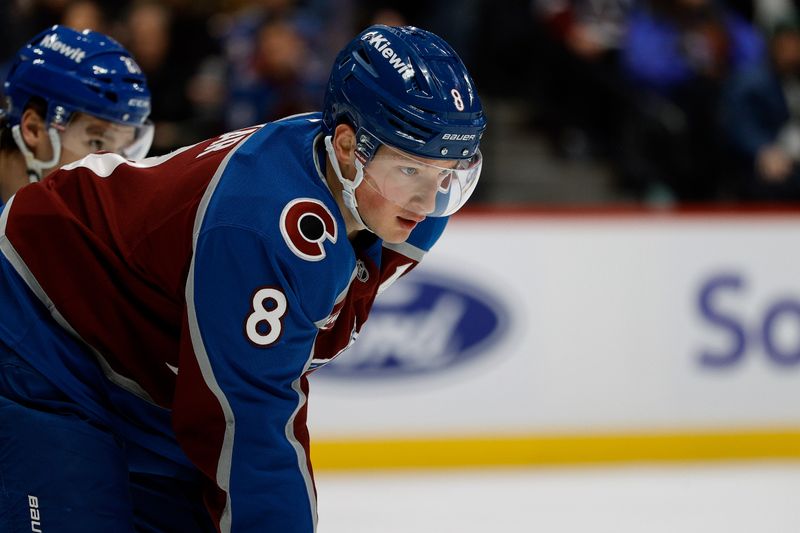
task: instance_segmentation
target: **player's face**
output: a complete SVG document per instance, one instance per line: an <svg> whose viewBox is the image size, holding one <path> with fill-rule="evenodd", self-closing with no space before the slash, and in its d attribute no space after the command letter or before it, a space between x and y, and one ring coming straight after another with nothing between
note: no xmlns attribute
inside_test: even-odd
<svg viewBox="0 0 800 533"><path fill-rule="evenodd" d="M364 174L366 183L386 198L409 211L426 216L434 211L436 204L436 194L447 191L451 184L452 172L458 161L431 160L414 156L384 145L379 147L376 153L366 166Z"/></svg>
<svg viewBox="0 0 800 533"><path fill-rule="evenodd" d="M398 243L406 241L417 224L427 217L420 215L404 209L384 197L371 187L362 185L356 189L359 213L365 223L375 234L388 243Z"/></svg>
<svg viewBox="0 0 800 533"><path fill-rule="evenodd" d="M78 113L72 119L68 125L60 134L62 149L59 166L71 163L80 159L91 153L105 151L122 154L123 150L135 140L136 131L133 126L126 126L117 124L82 113Z"/></svg>
<svg viewBox="0 0 800 533"><path fill-rule="evenodd" d="M398 150L385 146L381 146L366 167L364 173L364 182L356 191L360 214L368 226L385 241L392 243L404 242L417 224L435 210L437 195L450 186L451 174L449 170L458 165L456 161L431 160L410 156Z"/></svg>

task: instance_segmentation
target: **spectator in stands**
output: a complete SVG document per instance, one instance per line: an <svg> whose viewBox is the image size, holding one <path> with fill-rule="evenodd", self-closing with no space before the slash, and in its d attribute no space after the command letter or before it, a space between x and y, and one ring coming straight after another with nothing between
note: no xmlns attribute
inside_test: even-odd
<svg viewBox="0 0 800 533"><path fill-rule="evenodd" d="M201 23L190 29L179 18L185 15L174 11L170 5L154 0L142 0L134 4L128 14L126 28L128 46L147 76L153 95L153 108L151 117L156 127L156 133L153 145L153 155L166 153L180 146L197 142L218 132L203 113L198 113L192 97L197 92L190 90L191 83L202 65L202 61L214 49L208 43L207 28ZM195 47L194 55L187 52L186 47Z"/></svg>
<svg viewBox="0 0 800 533"><path fill-rule="evenodd" d="M77 0L70 3L65 7L61 20L62 25L79 30L89 29L100 32L107 32L106 28L105 15L100 5L94 0Z"/></svg>
<svg viewBox="0 0 800 533"><path fill-rule="evenodd" d="M321 31L322 24L313 11L297 9L293 0L270 0L253 3L233 17L224 39L230 74L228 78L228 97L226 114L227 128L231 129L272 120L291 114L313 110L315 102L323 96L325 73L312 37Z"/></svg>
<svg viewBox="0 0 800 533"><path fill-rule="evenodd" d="M722 103L722 128L736 156L731 169L747 169L737 174L741 179L739 191L743 199L763 201L800 201L800 90L800 26L795 18L781 22L776 26L769 40L769 60L737 74L727 84Z"/></svg>
<svg viewBox="0 0 800 533"><path fill-rule="evenodd" d="M627 87L620 75L619 61L619 49L626 31L627 18L634 0L535 0L533 4L538 21L544 28L541 65L543 96L547 104L539 112L539 122L550 135L560 153L568 157L613 156L618 145L620 117L625 114L628 101Z"/></svg>
<svg viewBox="0 0 800 533"><path fill-rule="evenodd" d="M760 34L746 20L712 0L651 0L632 15L623 52L623 66L638 94L639 113L634 114L626 127L625 163L624 167L628 182L636 184L644 195L663 193L680 200L689 201L710 200L716 198L721 164L721 151L716 129L720 86L731 73L760 62L764 55L764 45Z"/></svg>

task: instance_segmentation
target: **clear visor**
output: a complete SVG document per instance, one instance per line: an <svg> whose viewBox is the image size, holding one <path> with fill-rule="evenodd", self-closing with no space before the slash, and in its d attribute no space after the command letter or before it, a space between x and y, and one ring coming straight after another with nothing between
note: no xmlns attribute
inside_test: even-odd
<svg viewBox="0 0 800 533"><path fill-rule="evenodd" d="M79 158L95 152L104 151L116 153L128 159L136 160L144 158L149 150L152 143L154 130L152 122L148 121L141 126L135 126L115 123L85 114L77 113L64 128L59 128L62 148Z"/></svg>
<svg viewBox="0 0 800 533"><path fill-rule="evenodd" d="M384 198L406 210L418 215L436 217L451 215L464 205L474 190L480 176L482 165L482 156L479 150L472 158L447 160L422 159L386 145L380 145L373 157L364 167L364 181Z"/></svg>

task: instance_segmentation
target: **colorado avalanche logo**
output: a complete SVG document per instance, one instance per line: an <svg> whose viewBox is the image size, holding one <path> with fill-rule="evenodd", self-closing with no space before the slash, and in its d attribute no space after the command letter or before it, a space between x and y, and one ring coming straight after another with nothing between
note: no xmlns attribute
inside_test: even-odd
<svg viewBox="0 0 800 533"><path fill-rule="evenodd" d="M319 261L325 258L326 254L323 244L326 239L335 244L337 237L337 224L329 209L320 201L308 198L299 198L288 203L282 211L280 222L280 229L285 241L294 254L307 261Z"/></svg>

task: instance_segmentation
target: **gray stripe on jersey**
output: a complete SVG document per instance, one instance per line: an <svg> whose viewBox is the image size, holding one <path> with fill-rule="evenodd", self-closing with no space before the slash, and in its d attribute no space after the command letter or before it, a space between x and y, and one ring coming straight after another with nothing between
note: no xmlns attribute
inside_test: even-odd
<svg viewBox="0 0 800 533"><path fill-rule="evenodd" d="M231 529L231 521L230 477L231 471L233 444L235 429L235 418L231 407L224 393L219 386L214 375L202 338L195 309L194 286L195 264L197 241L204 217L208 208L211 198L230 159L242 144L241 140L224 158L211 180L198 207L193 229L192 242L192 254L185 292L189 327L193 350L196 356L201 373L206 384L219 403L225 419L225 430L216 473L216 482L219 487L226 492L226 504L221 516L219 525L221 533L229 533ZM242 139L248 139L249 135Z"/></svg>
<svg viewBox="0 0 800 533"><path fill-rule="evenodd" d="M131 161L126 159L122 156L115 153L90 154L84 158L63 166L62 170L71 170L82 167L90 170L96 175L103 178L107 178L115 171L117 167L124 164L127 166L138 168L151 168L160 164L182 153L195 147L196 144L183 147L164 155L151 157L136 161Z"/></svg>
<svg viewBox="0 0 800 533"><path fill-rule="evenodd" d="M323 133L319 133L314 139L312 146L312 152L314 164L318 174L318 176L325 186L330 190L330 188L325 177L325 173L323 172L316 147L318 142L323 138Z"/></svg>
<svg viewBox="0 0 800 533"><path fill-rule="evenodd" d="M197 241L208 206L224 171L233 155L251 136L247 135L226 155L209 184L198 207L193 230L192 243L193 251L186 288L187 311L191 340L204 381L219 402L226 422L225 431L216 474L216 481L219 487L226 492L226 504L219 523L221 533L231 533L232 523L230 489L230 480L235 429L235 417L229 402L216 380L201 335L195 307L194 290L194 276ZM296 415L305 401L305 396L299 388L299 378L291 386L298 394L298 405L285 428L285 433L291 445L295 448L311 506L314 529L316 532L316 500L310 475L306 466L305 450L294 435L293 424ZM310 354L305 366L306 370L310 364Z"/></svg>
<svg viewBox="0 0 800 533"><path fill-rule="evenodd" d="M317 508L317 503L311 475L308 469L308 459L304 448L297 438L294 432L294 424L297 414L305 403L307 399L300 385L302 377L309 369L312 363L312 356L310 353L300 377L293 381L291 387L298 395L299 400L297 406L287 422L285 429L285 436L295 450L298 462L298 467L302 473L306 486L312 517L312 533L316 532L318 519Z"/></svg>
<svg viewBox="0 0 800 533"><path fill-rule="evenodd" d="M392 250L405 256L417 262L421 262L426 252L420 248L414 246L406 242L394 244L384 242L382 247Z"/></svg>

